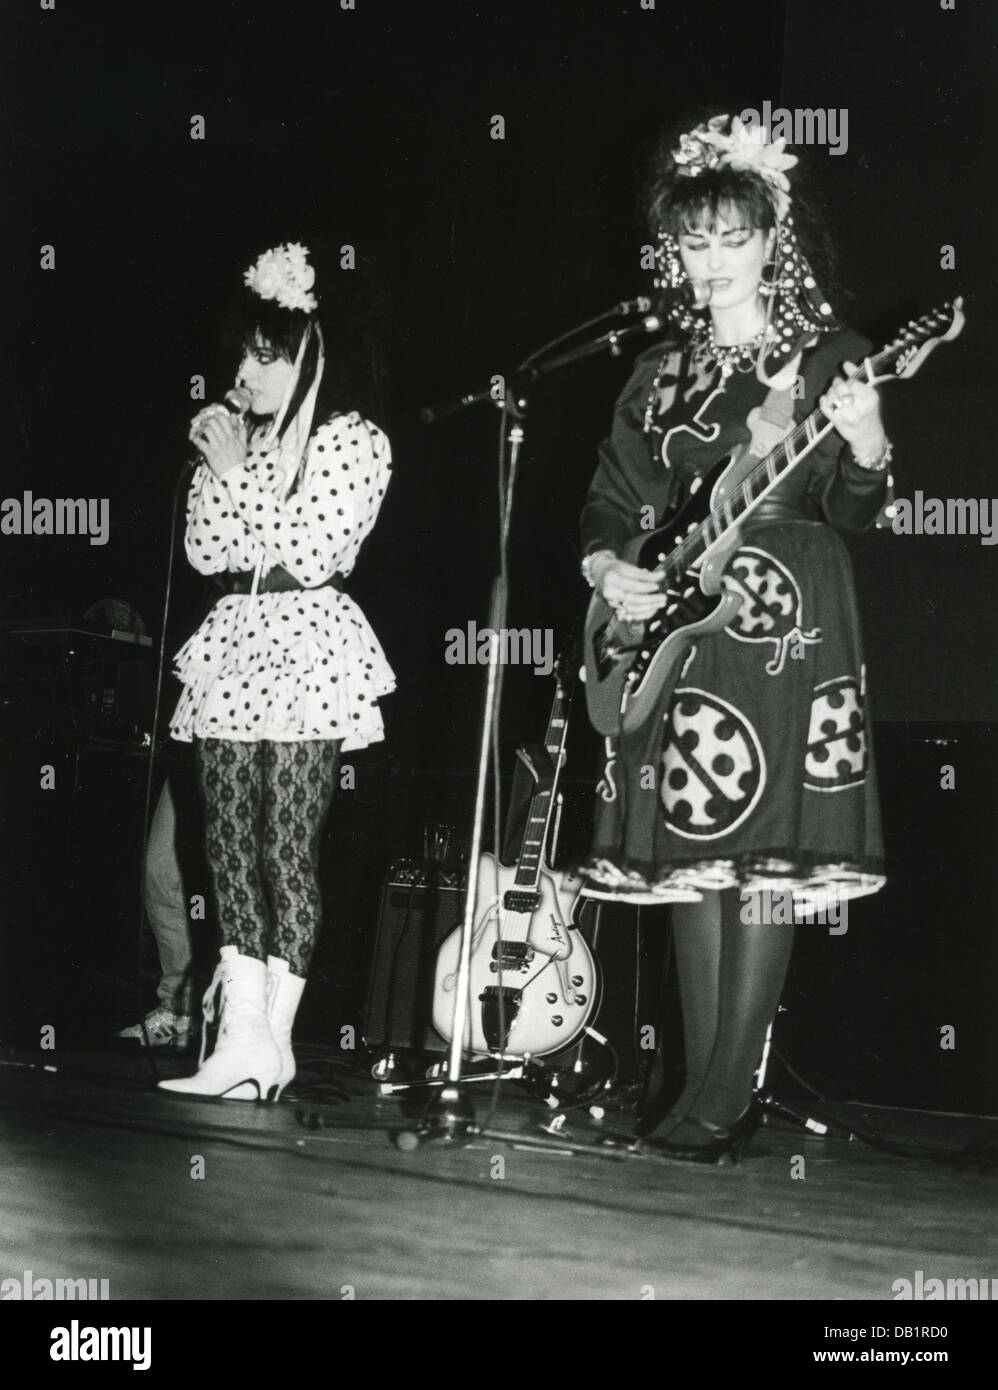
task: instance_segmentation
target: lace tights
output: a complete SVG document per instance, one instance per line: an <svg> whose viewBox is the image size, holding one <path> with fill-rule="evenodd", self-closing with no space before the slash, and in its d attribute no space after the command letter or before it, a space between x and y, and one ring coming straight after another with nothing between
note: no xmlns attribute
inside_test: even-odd
<svg viewBox="0 0 998 1390"><path fill-rule="evenodd" d="M293 974L306 976L321 921L321 906L317 874L319 838L333 794L340 746L339 741L277 742L241 742L211 738L196 741L197 766L205 807L207 853L215 888L224 944L236 945L241 954L264 960L269 953L287 960Z"/></svg>

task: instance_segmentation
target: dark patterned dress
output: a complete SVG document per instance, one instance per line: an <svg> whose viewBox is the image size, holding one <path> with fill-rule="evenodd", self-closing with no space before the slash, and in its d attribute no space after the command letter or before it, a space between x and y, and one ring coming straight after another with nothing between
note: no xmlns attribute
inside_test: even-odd
<svg viewBox="0 0 998 1390"><path fill-rule="evenodd" d="M725 571L744 599L728 627L696 640L651 718L630 734L607 739L606 764L597 791L594 845L583 872L596 894L642 901L691 901L706 891L733 888L791 893L798 908L819 909L838 900L876 892L884 883L883 848L867 711L866 682L850 561L836 529L865 530L881 517L890 485L885 473L861 469L833 431L765 499L763 513L742 525L742 543ZM689 349L664 354L661 346L642 356L617 404L612 431L604 443L581 522L584 553L608 547L620 553L654 513L656 525L688 497L692 483L724 455L751 438L746 416L768 395L752 369L724 375L714 364L694 366ZM862 361L870 345L847 330L826 335L805 351L799 367L804 395L793 406L797 421L808 415L844 360Z"/></svg>

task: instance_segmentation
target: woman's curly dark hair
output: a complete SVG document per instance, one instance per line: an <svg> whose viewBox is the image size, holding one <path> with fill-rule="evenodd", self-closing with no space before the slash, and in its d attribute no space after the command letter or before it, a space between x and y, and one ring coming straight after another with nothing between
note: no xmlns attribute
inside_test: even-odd
<svg viewBox="0 0 998 1390"><path fill-rule="evenodd" d="M717 112L717 108L696 110L661 131L645 148L639 194L642 217L654 237L662 227L677 237L681 231L697 228L712 230L724 208L734 208L744 217L748 226L766 231L776 224L775 208L766 182L752 171L725 167L704 171L693 177L681 173L671 154L680 145L680 136L703 124ZM799 243L827 297L842 293L836 279L837 259L828 227L828 216L814 187L806 153L800 147L787 148L798 157L798 163L789 173L791 207Z"/></svg>

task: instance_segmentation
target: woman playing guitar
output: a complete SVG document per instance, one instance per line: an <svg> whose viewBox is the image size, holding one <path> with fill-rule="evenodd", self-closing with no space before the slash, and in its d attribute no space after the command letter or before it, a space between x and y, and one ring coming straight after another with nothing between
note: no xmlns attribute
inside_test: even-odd
<svg viewBox="0 0 998 1390"><path fill-rule="evenodd" d="M745 520L724 581L739 596L723 629L697 635L647 717L608 736L606 769L598 789L594 847L584 869L592 894L643 902L672 902L687 1063L685 1090L646 1143L669 1158L705 1163L738 1156L759 1119L751 1083L783 986L794 936L785 907L821 910L883 886L883 855L856 604L847 552L835 528L857 531L873 525L888 498L890 451L875 390L860 368L870 344L836 323L807 259L809 223L788 174L799 162L764 130L721 115L662 145L649 200L662 289L672 294L675 337L641 357L618 403L581 518L585 577L635 640L668 604L695 604L692 593L664 592L663 574L621 558L629 545L687 498L717 459L749 444L757 457L818 405L835 427Z"/></svg>

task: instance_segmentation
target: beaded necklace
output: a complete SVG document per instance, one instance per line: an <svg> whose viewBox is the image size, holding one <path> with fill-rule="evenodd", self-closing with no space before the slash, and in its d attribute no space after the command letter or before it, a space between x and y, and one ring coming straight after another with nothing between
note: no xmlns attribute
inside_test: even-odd
<svg viewBox="0 0 998 1390"><path fill-rule="evenodd" d="M765 336L765 329L760 330L754 337L744 343L729 345L721 345L716 342L712 322L706 324L706 332L698 336L693 343L692 360L695 366L705 371L710 371L719 367L724 381L736 371L744 373L753 369Z"/></svg>
<svg viewBox="0 0 998 1390"><path fill-rule="evenodd" d="M720 345L715 342L712 322L708 321L695 329L692 336L690 362L701 373L711 374L719 368L723 385L734 372L745 373L754 370L764 338L773 339L773 334L764 329L747 342L734 345ZM653 378L643 418L643 432L647 435L656 427L654 423L655 406L660 399L660 388L667 365L676 350L674 344L667 347L659 361Z"/></svg>

